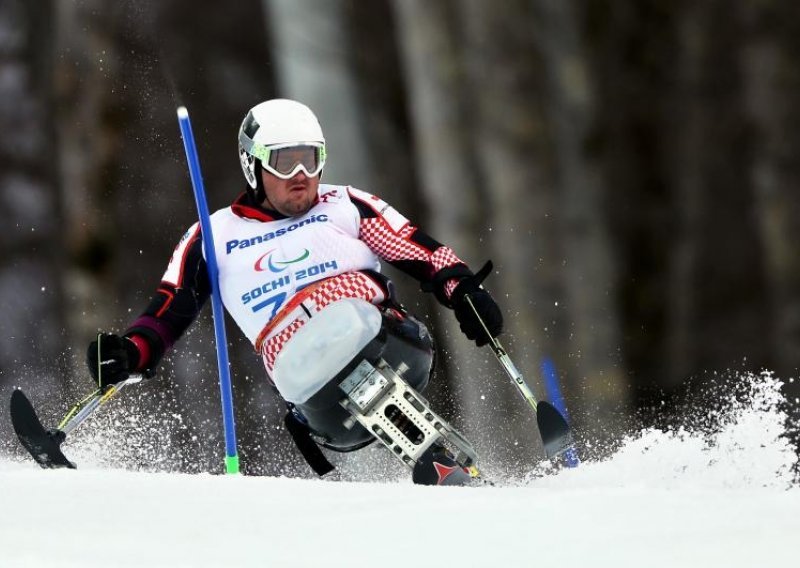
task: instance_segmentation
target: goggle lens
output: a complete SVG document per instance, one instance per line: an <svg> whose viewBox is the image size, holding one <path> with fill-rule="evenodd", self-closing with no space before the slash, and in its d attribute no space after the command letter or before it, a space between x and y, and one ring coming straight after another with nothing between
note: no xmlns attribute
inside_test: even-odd
<svg viewBox="0 0 800 568"><path fill-rule="evenodd" d="M268 161L263 165L266 170L282 179L289 179L302 170L310 177L314 177L320 173L324 164L324 151L322 147L307 145L299 145L280 148L270 149Z"/></svg>

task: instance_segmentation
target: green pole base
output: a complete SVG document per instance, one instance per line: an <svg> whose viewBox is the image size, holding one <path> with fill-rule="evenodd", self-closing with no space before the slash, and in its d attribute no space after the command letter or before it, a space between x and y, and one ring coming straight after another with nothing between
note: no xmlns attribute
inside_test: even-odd
<svg viewBox="0 0 800 568"><path fill-rule="evenodd" d="M236 474L240 473L239 458L237 454L233 456L226 456L225 460L226 474Z"/></svg>

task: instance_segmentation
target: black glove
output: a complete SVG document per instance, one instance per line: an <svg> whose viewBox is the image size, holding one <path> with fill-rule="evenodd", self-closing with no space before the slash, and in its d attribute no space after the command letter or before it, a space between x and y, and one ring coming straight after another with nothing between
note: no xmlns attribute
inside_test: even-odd
<svg viewBox="0 0 800 568"><path fill-rule="evenodd" d="M469 340L474 340L479 347L490 343L486 333L486 328L493 338L502 332L503 318L499 307L488 292L480 284L492 270L492 264L490 260L477 274L461 279L451 295L450 299L457 319L463 332ZM474 307L470 306L465 298L469 297Z"/></svg>
<svg viewBox="0 0 800 568"><path fill-rule="evenodd" d="M136 370L140 356L139 350L135 343L130 339L113 334L98 334L97 339L91 343L87 351L87 364L90 373L102 390L109 385L115 384L127 379L132 371Z"/></svg>

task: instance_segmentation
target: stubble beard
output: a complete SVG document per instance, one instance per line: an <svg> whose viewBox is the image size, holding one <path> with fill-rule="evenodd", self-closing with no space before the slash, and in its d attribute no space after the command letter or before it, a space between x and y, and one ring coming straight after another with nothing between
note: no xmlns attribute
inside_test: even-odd
<svg viewBox="0 0 800 568"><path fill-rule="evenodd" d="M314 205L316 193L309 195L305 192L303 195L295 198L291 198L286 200L278 206L273 205L273 209L277 210L280 213L289 217L294 217L303 215L309 211Z"/></svg>

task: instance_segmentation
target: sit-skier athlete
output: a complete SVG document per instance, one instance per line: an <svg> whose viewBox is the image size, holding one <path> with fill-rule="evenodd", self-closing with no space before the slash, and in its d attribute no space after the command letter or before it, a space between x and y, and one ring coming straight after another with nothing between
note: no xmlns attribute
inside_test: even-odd
<svg viewBox="0 0 800 568"><path fill-rule="evenodd" d="M247 186L231 205L210 215L219 270L219 288L225 308L261 356L268 376L273 381L282 350L307 323L344 299L357 299L380 315L380 327L389 328L393 342L382 356L403 363L404 379L415 391L423 391L430 377L433 345L425 326L405 311L395 299L391 281L379 272L382 259L415 278L445 306L453 309L463 332L480 347L488 342L486 330L494 336L502 331L502 312L481 283L487 270L474 274L452 250L433 239L380 198L353 187L319 183L327 156L324 134L314 113L302 103L285 99L271 99L250 109L239 130L239 155ZM101 333L88 349L88 369L102 388L123 381L132 373L152 374L158 363L198 315L211 292L198 222L181 237L155 294L145 311L120 335ZM302 451L303 432L321 457L317 444L343 452L358 449L377 438L363 428L334 424L344 410L338 403L328 418L289 401L286 423ZM414 482L424 484L463 484L469 482L468 470L455 466L452 453L435 443L426 456L426 470L414 468Z"/></svg>

